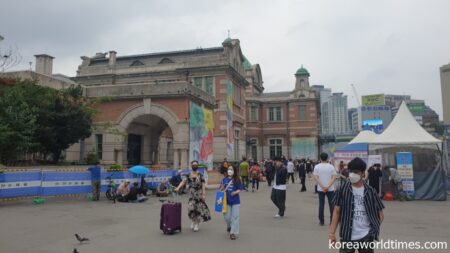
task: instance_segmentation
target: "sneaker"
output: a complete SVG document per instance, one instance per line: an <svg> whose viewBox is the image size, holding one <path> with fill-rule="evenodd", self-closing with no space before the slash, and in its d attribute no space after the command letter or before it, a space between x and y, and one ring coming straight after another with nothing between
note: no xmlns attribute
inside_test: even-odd
<svg viewBox="0 0 450 253"><path fill-rule="evenodd" d="M320 226L324 226L324 222L320 222L319 224Z"/></svg>
<svg viewBox="0 0 450 253"><path fill-rule="evenodd" d="M193 230L195 232L199 231L199 227L198 224L195 224Z"/></svg>
<svg viewBox="0 0 450 253"><path fill-rule="evenodd" d="M194 228L194 223L191 223L190 228L192 231Z"/></svg>
<svg viewBox="0 0 450 253"><path fill-rule="evenodd" d="M277 219L281 217L279 214L277 214L272 217L276 219Z"/></svg>

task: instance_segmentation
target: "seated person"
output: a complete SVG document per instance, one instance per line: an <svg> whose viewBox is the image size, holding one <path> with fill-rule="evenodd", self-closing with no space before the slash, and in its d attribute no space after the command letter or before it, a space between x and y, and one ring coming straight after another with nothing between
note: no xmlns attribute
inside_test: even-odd
<svg viewBox="0 0 450 253"><path fill-rule="evenodd" d="M138 183L136 182L134 182L133 184L133 188L132 186L129 193L127 196L127 201L136 202L142 202L148 199L143 195L142 191L141 193L141 188L140 188Z"/></svg>
<svg viewBox="0 0 450 253"><path fill-rule="evenodd" d="M117 200L121 202L127 202L128 195L130 192L129 186L130 182L130 180L125 180L125 181L121 183L117 189L116 194L117 192Z"/></svg>
<svg viewBox="0 0 450 253"><path fill-rule="evenodd" d="M147 183L144 178L144 175L141 179L140 187L139 189L139 193L145 196L147 195L148 189Z"/></svg>
<svg viewBox="0 0 450 253"><path fill-rule="evenodd" d="M168 182L165 181L161 182L157 189L157 194L156 192L157 197L167 197L169 193L167 183Z"/></svg>

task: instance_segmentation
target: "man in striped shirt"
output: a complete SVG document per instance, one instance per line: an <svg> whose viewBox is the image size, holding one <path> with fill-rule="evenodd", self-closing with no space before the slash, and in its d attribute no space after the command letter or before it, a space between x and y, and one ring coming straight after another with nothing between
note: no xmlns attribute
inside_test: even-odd
<svg viewBox="0 0 450 253"><path fill-rule="evenodd" d="M335 233L339 222L340 226L340 235L342 247L339 252L347 253L348 252L355 252L357 247L359 253L374 252L372 248L366 246L374 240L378 240L380 230L380 226L384 218L383 210L384 206L375 189L371 187L363 180L363 176L366 169L366 164L361 158L355 158L348 164L349 176L349 181L344 181L335 195L333 200L334 206L333 216L329 234L329 239L331 243L336 243L336 238Z"/></svg>

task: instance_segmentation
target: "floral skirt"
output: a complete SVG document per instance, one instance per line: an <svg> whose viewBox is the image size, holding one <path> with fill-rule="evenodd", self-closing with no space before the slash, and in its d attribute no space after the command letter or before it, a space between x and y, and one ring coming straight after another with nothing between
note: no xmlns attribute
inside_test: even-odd
<svg viewBox="0 0 450 253"><path fill-rule="evenodd" d="M211 220L211 217L209 209L207 205L202 199L198 198L194 198L190 197L188 203L188 215L191 220L196 220L205 222Z"/></svg>

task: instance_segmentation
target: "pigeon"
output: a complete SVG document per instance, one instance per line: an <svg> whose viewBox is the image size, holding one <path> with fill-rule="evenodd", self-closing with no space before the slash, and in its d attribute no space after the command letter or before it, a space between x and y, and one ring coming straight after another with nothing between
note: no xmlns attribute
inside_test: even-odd
<svg viewBox="0 0 450 253"><path fill-rule="evenodd" d="M80 237L78 234L75 234L76 239L78 240L80 244L84 242L86 242L90 240L88 238L84 238Z"/></svg>
<svg viewBox="0 0 450 253"><path fill-rule="evenodd" d="M79 253L79 251L75 248L74 247L73 253Z"/></svg>
<svg viewBox="0 0 450 253"><path fill-rule="evenodd" d="M167 201L166 199L159 199L160 202L163 203Z"/></svg>

